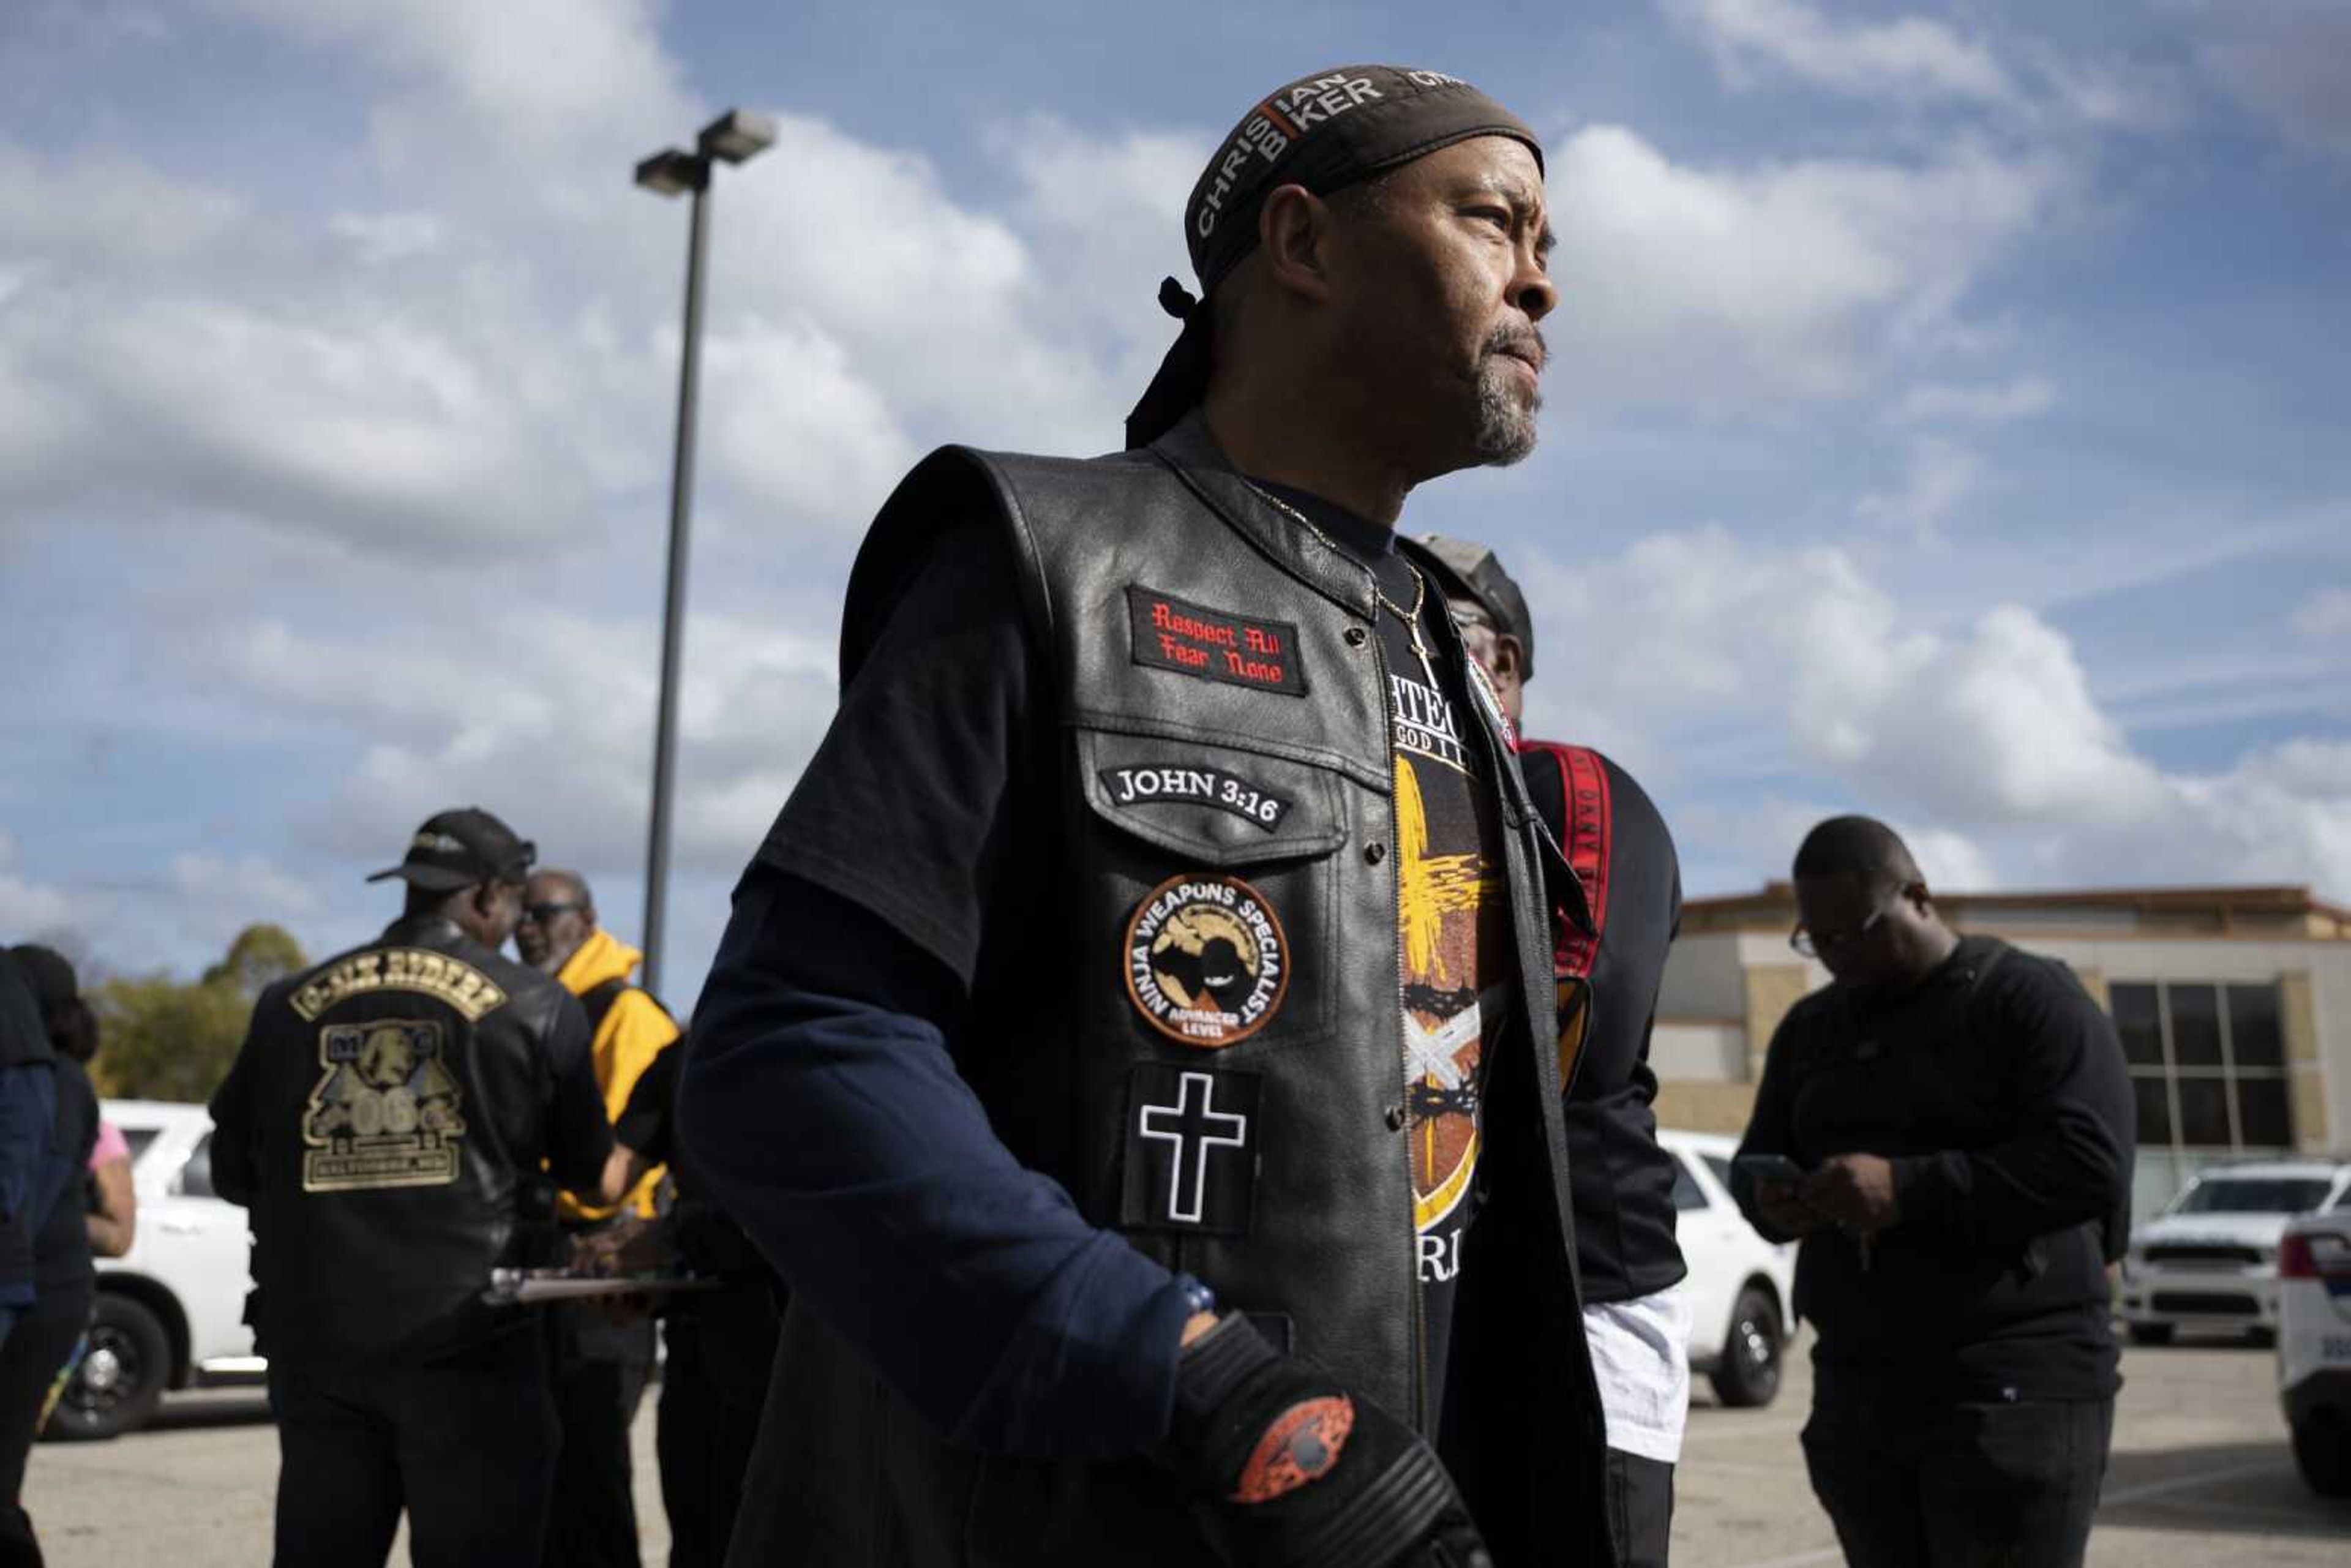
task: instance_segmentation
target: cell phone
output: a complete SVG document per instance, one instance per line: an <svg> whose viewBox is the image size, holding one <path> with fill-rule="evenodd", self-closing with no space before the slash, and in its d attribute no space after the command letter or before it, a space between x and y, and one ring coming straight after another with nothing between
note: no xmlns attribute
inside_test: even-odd
<svg viewBox="0 0 2351 1568"><path fill-rule="evenodd" d="M1743 1176L1757 1189L1766 1186L1792 1187L1802 1183L1806 1175L1805 1171L1790 1157L1781 1154L1750 1154L1737 1156L1733 1162L1734 1172Z"/></svg>

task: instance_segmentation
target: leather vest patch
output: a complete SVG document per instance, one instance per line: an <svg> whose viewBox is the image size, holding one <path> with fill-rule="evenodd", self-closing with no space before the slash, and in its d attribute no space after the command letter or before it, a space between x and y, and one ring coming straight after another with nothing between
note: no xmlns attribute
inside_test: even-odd
<svg viewBox="0 0 2351 1568"><path fill-rule="evenodd" d="M1201 606L1137 584L1128 586L1134 662L1207 680L1302 696L1308 689L1301 662L1299 631L1293 622L1238 615Z"/></svg>
<svg viewBox="0 0 2351 1568"><path fill-rule="evenodd" d="M1271 907L1256 889L1238 878L1200 873L1171 877L1146 894L1128 924L1124 945L1127 991L1144 1019L1165 1036L1195 1048L1217 1050L1255 1034L1277 1013L1288 987L1291 961L1287 939Z"/></svg>
<svg viewBox="0 0 2351 1568"><path fill-rule="evenodd" d="M310 1193L441 1186L455 1183L459 1174L459 1143L466 1129L459 1110L464 1095L443 1062L445 1042L441 1023L430 1020L381 1019L322 1027L319 1034L321 1077L308 1100L300 1126L303 1145L302 1189Z"/></svg>
<svg viewBox="0 0 2351 1568"><path fill-rule="evenodd" d="M1292 802L1256 783L1210 765L1183 758L1103 768L1097 771L1110 806L1123 810L1162 803L1198 803L1227 811L1270 833L1279 827Z"/></svg>
<svg viewBox="0 0 2351 1568"><path fill-rule="evenodd" d="M1261 1075L1253 1072L1215 1071L1148 1061L1134 1067L1126 1132L1122 1221L1130 1228L1242 1235L1249 1229L1256 1172L1259 1162Z"/></svg>

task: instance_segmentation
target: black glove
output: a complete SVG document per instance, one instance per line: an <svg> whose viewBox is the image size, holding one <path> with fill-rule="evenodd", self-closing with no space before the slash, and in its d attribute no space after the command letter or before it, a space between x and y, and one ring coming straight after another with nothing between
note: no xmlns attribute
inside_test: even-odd
<svg viewBox="0 0 2351 1568"><path fill-rule="evenodd" d="M1249 1568L1493 1568L1490 1558L1435 1451L1414 1432L1308 1362L1280 1354L1237 1312L1186 1346L1179 1364L1169 1457L1205 1493L1217 1500L1239 1561Z"/></svg>

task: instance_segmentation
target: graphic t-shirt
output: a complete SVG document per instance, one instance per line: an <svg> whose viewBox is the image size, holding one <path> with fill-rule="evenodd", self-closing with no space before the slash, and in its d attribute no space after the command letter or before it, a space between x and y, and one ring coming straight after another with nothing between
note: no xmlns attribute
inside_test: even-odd
<svg viewBox="0 0 2351 1568"><path fill-rule="evenodd" d="M1386 601L1376 616L1389 688L1403 1062L1422 1313L1422 1354L1432 1422L1441 1404L1455 1289L1475 1210L1487 1043L1505 1023L1514 968L1495 790L1464 671L1447 651L1439 620L1447 613L1438 584L1416 585L1416 569L1394 548L1394 535L1303 492L1266 485L1261 487L1305 513L1326 535L1370 567ZM1402 613L1420 601L1420 653Z"/></svg>

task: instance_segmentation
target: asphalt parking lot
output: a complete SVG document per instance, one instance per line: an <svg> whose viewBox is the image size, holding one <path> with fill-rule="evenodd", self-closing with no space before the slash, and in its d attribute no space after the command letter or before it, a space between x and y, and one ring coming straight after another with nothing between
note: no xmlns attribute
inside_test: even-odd
<svg viewBox="0 0 2351 1568"><path fill-rule="evenodd" d="M2305 1491L2294 1470L2275 1399L2273 1353L2260 1349L2190 1345L2126 1351L2115 1451L2089 1560L2103 1568L2342 1564L2351 1559L2351 1502L2325 1502ZM277 1447L263 1403L253 1394L221 1392L175 1397L155 1428L108 1444L41 1446L34 1455L24 1496L57 1568L156 1563L178 1568L250 1568L267 1560ZM1701 1383L1679 1478L1674 1560L1678 1568L1803 1568L1839 1562L1831 1531L1810 1494L1796 1438L1810 1396L1802 1356L1793 1358L1779 1402L1761 1412L1719 1409ZM665 1562L667 1541L653 1473L651 1402L636 1430L641 1538L648 1568Z"/></svg>

